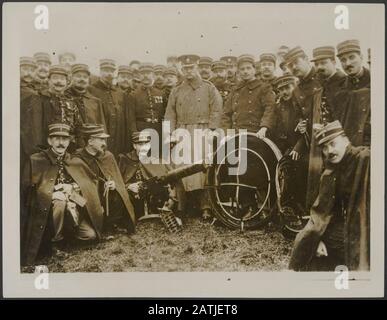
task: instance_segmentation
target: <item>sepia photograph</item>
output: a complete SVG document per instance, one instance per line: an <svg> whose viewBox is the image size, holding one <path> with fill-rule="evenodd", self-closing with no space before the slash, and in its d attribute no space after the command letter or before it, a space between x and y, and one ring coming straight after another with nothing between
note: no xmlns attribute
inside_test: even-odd
<svg viewBox="0 0 387 320"><path fill-rule="evenodd" d="M384 6L380 4L298 3L30 3L4 3L3 8L3 184L3 269L12 273L5 285L10 295L105 296L184 296L205 295L246 296L303 295L315 284L312 296L327 295L369 296L380 294L384 288L384 127L385 27ZM209 281L212 277L229 288L215 292ZM124 286L131 279L138 284L143 278L148 289ZM277 288L267 289L264 284L272 278L282 282ZM91 289L97 283L106 285L106 292ZM45 292L36 287L48 285L48 278L53 285ZM169 277L175 278L176 287L168 288ZM302 278L296 291L284 289L297 283ZM160 288L155 291L151 284L159 282ZM69 283L76 280L83 289Z"/></svg>

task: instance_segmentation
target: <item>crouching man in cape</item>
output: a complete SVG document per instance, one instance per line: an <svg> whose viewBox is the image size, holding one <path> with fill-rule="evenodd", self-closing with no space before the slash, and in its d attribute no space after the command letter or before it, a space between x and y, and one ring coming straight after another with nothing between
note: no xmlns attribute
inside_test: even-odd
<svg viewBox="0 0 387 320"><path fill-rule="evenodd" d="M98 191L101 203L104 208L105 216L104 230L108 232L125 229L130 233L134 232L135 226L135 214L133 206L126 190L125 185L120 172L116 161L112 153L106 149L109 136L106 132L102 124L84 124L81 129L81 133L87 146L74 152L74 157L81 159L91 170L95 174L95 178L98 182Z"/></svg>
<svg viewBox="0 0 387 320"><path fill-rule="evenodd" d="M145 130L141 132L134 132L132 135L132 141L134 148L131 152L119 155L119 167L129 194L132 200L135 205L137 218L146 217L151 217L155 214L158 215L160 207L165 211L169 211L172 213L171 217L176 220L177 224L173 223L179 231L182 225L181 214L181 204L177 201L178 193L184 192L184 187L180 179L172 184L162 185L155 193L154 190L147 190L144 194L141 184L147 180L152 178L165 176L173 169L171 165L163 163L161 159L150 156L151 148L151 135ZM164 216L161 216L162 221Z"/></svg>
<svg viewBox="0 0 387 320"><path fill-rule="evenodd" d="M32 155L25 168L22 181L23 193L26 197L23 202L27 208L21 211L29 214L21 217L21 222L26 221L26 227L22 231L22 265L31 265L43 255L49 253L53 246L56 253L65 246L70 238L83 243L88 243L100 238L103 224L103 209L100 205L96 183L94 179L93 174L87 166L79 160L72 158L70 154L66 152L71 139L70 132L70 126L62 123L49 125L48 131L49 135L47 140L50 147L46 150L41 151Z"/></svg>
<svg viewBox="0 0 387 320"><path fill-rule="evenodd" d="M339 121L334 121L316 130L316 138L318 145L322 148L325 164L325 169L321 177L318 195L311 209L309 221L303 230L296 237L292 254L290 261L289 268L298 271L333 271L338 265L344 265L350 270L369 270L370 246L369 242L370 238L369 189L370 151L368 147L361 146L357 147L352 146Z"/></svg>

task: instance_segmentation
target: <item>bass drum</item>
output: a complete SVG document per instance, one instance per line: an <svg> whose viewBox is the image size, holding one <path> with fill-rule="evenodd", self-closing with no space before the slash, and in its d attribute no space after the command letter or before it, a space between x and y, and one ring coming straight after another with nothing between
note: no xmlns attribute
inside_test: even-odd
<svg viewBox="0 0 387 320"><path fill-rule="evenodd" d="M230 228L251 229L260 227L266 224L270 218L273 211L276 207L276 196L275 175L277 163L282 156L281 152L273 142L267 138L261 139L252 133L240 133L227 139L216 151L213 158L213 164L208 171L208 187L209 196L214 213L217 219Z"/></svg>

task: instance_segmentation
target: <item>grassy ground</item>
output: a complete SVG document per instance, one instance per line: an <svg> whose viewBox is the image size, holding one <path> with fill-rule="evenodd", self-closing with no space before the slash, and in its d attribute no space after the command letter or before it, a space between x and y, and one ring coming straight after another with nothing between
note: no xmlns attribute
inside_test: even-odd
<svg viewBox="0 0 387 320"><path fill-rule="evenodd" d="M90 249L69 249L64 256L54 256L39 262L48 266L49 272L119 272L142 271L277 271L286 269L292 244L292 242L286 239L276 230L272 227L267 227L262 230L246 231L242 233L237 230L231 230L217 224L211 225L202 221L198 218L191 218L185 221L184 230L179 234L170 234L164 227L160 221L150 220L138 224L136 233L132 235L116 234L113 239L100 242Z"/></svg>

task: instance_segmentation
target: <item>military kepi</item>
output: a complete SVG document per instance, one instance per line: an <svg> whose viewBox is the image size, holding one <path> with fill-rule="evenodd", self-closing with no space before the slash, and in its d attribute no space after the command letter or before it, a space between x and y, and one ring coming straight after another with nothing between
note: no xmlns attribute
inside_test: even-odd
<svg viewBox="0 0 387 320"><path fill-rule="evenodd" d="M360 43L358 40L354 39L352 40L347 40L342 42L337 45L337 56L339 57L344 54L351 52L356 52L360 53L361 52Z"/></svg>
<svg viewBox="0 0 387 320"><path fill-rule="evenodd" d="M116 68L116 62L114 60L110 59L101 59L100 62L100 69L105 68L117 69Z"/></svg>
<svg viewBox="0 0 387 320"><path fill-rule="evenodd" d="M260 62L267 61L271 62L275 64L276 64L276 56L274 54L270 53L264 53L260 55Z"/></svg>
<svg viewBox="0 0 387 320"><path fill-rule="evenodd" d="M149 63L146 62L142 63L139 67L139 71L142 72L152 72L154 71L154 67L153 63Z"/></svg>
<svg viewBox="0 0 387 320"><path fill-rule="evenodd" d="M35 53L33 57L37 63L38 62L40 61L42 62L46 62L50 64L51 64L51 62L50 55L48 53L42 52L39 52Z"/></svg>
<svg viewBox="0 0 387 320"><path fill-rule="evenodd" d="M342 127L340 122L337 120L332 122L331 122L320 128L320 129L316 130L315 135L318 146L323 144L331 141L337 137L342 134L344 134L344 131Z"/></svg>
<svg viewBox="0 0 387 320"><path fill-rule="evenodd" d="M237 64L238 66L243 62L248 62L252 64L254 67L255 65L255 59L253 55L247 54L242 54L244 55L240 55L237 60Z"/></svg>
<svg viewBox="0 0 387 320"><path fill-rule="evenodd" d="M286 75L279 77L274 81L273 85L278 89L285 86L289 84L296 84L296 78L292 75Z"/></svg>
<svg viewBox="0 0 387 320"><path fill-rule="evenodd" d="M299 57L307 56L306 55L304 51L300 46L297 46L293 48L286 53L284 58L287 64L291 63L297 59Z"/></svg>
<svg viewBox="0 0 387 320"><path fill-rule="evenodd" d="M48 127L48 134L50 137L55 136L71 137L70 136L70 126L64 123L53 123L55 124L50 124Z"/></svg>
<svg viewBox="0 0 387 320"><path fill-rule="evenodd" d="M220 60L225 62L228 66L236 65L237 61L237 57L233 56L224 56L220 58Z"/></svg>
<svg viewBox="0 0 387 320"><path fill-rule="evenodd" d="M332 46L322 46L324 47L320 47L313 49L313 59L310 60L313 62L323 59L335 59L335 48Z"/></svg>
<svg viewBox="0 0 387 320"><path fill-rule="evenodd" d="M49 75L51 76L53 74L58 74L66 76L68 76L68 71L64 66L60 65L51 65L49 69Z"/></svg>
<svg viewBox="0 0 387 320"><path fill-rule="evenodd" d="M151 137L149 133L145 131L140 131L142 132L133 132L132 137L132 142L135 144L142 143L146 143L151 141Z"/></svg>
<svg viewBox="0 0 387 320"><path fill-rule="evenodd" d="M72 65L71 69L71 73L73 74L77 72L84 72L88 74L89 76L90 74L90 73L88 65L79 63Z"/></svg>
<svg viewBox="0 0 387 320"><path fill-rule="evenodd" d="M111 136L105 132L105 130L104 125L100 124L94 124L86 123L85 125L84 123L81 129L82 134L89 137L102 138L107 138Z"/></svg>
<svg viewBox="0 0 387 320"><path fill-rule="evenodd" d="M226 63L225 62L220 60L221 61L214 61L212 65L212 70L221 69L226 69L227 67Z"/></svg>
<svg viewBox="0 0 387 320"><path fill-rule="evenodd" d="M200 58L199 56L191 54L187 54L189 55L181 55L178 59L180 63L184 66L191 66L197 64Z"/></svg>
<svg viewBox="0 0 387 320"><path fill-rule="evenodd" d="M20 66L26 65L36 67L36 64L33 58L32 57L28 57L22 56L24 57L20 57Z"/></svg>
<svg viewBox="0 0 387 320"><path fill-rule="evenodd" d="M211 66L213 62L213 59L209 57L201 57L198 62L198 65L204 65Z"/></svg>
<svg viewBox="0 0 387 320"><path fill-rule="evenodd" d="M121 74L119 73L123 74L123 73L127 74L131 74L133 73L132 68L131 68L128 66L124 65L120 65L118 68L118 74Z"/></svg>

